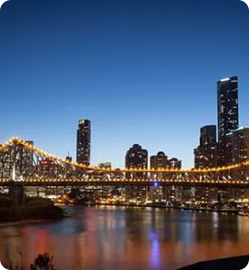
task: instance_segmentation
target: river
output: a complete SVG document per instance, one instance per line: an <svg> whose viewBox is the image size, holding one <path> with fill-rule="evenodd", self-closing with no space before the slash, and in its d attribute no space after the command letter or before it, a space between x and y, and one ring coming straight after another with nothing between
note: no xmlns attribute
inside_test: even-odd
<svg viewBox="0 0 249 270"><path fill-rule="evenodd" d="M79 206L70 208L79 216L54 222L10 226L0 225L0 260L4 266L7 266L6 262L8 254L17 262L22 263L27 269L31 261L40 253L48 252L54 256L57 270L127 270L148 269L159 270L164 269L171 270L201 260L206 260L235 255L249 254L249 218L234 215L166 209L146 208L130 208L110 206L102 207L87 207Z"/></svg>

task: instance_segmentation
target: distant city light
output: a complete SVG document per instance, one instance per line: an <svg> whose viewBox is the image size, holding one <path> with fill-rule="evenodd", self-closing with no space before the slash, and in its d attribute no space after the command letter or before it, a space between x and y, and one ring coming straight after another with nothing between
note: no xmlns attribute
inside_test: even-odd
<svg viewBox="0 0 249 270"><path fill-rule="evenodd" d="M154 187L157 187L158 186L158 182L154 182Z"/></svg>

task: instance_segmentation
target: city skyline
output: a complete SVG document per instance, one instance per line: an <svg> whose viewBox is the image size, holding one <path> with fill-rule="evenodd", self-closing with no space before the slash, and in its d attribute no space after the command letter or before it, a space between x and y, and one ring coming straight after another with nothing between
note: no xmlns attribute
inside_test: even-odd
<svg viewBox="0 0 249 270"><path fill-rule="evenodd" d="M216 91L216 82L223 78L234 76L239 77L240 125L244 126L249 124L249 113L246 107L249 101L248 91L249 81L248 75L249 65L247 50L249 39L247 34L249 25L248 10L243 2L235 1L211 1L205 4L199 1L171 3L155 2L146 1L142 4L129 1L125 3L107 4L73 1L69 6L59 5L56 0L51 2L43 1L6 2L0 12L0 36L5 37L0 45L0 69L2 76L0 83L2 105L0 109L0 141L4 142L13 136L17 136L25 140L33 140L38 147L64 158L68 152L75 158L75 132L78 119L85 118L92 121L92 164L96 165L111 160L113 167L124 167L124 156L130 146L137 143L148 150L149 156L162 151L167 155L182 160L183 168L195 167L193 150L198 143L200 126L217 124ZM233 20L229 19L232 12Z"/></svg>

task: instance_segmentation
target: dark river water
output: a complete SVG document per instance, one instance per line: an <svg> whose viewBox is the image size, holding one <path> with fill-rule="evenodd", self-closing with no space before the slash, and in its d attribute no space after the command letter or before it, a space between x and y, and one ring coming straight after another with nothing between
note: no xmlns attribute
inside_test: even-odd
<svg viewBox="0 0 249 270"><path fill-rule="evenodd" d="M249 254L249 217L203 212L195 212L165 209L145 208L104 207L93 208L79 206L71 208L79 214L79 216L51 223L30 224L11 226L0 225L0 262L7 267L7 256L11 254L12 261L24 265L27 270L30 263L39 253L48 252L55 257L56 270L93 270L97 269L114 270L173 269L198 261L243 254Z"/></svg>

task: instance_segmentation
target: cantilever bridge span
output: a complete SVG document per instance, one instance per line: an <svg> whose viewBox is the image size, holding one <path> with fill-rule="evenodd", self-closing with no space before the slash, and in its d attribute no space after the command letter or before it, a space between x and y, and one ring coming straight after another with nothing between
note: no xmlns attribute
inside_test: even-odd
<svg viewBox="0 0 249 270"><path fill-rule="evenodd" d="M156 170L150 169L111 169L84 165L59 158L39 149L23 140L15 137L10 140L6 143L0 146L0 186L62 186L97 185L161 185L196 186L228 187L249 188L249 161L239 164L235 164L230 166L207 169L166 169L160 168Z"/></svg>

